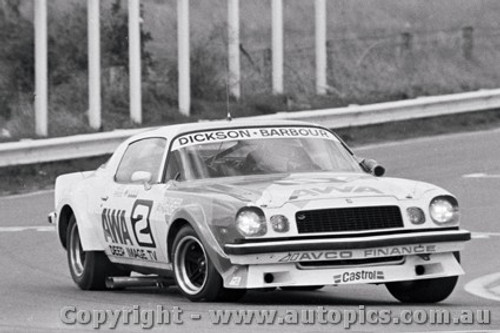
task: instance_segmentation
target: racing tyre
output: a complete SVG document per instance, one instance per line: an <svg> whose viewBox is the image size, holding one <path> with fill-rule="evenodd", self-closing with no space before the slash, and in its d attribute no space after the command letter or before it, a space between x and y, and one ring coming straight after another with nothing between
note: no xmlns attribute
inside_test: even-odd
<svg viewBox="0 0 500 333"><path fill-rule="evenodd" d="M227 289L223 287L223 280L215 268L208 255L203 244L194 230L189 226L185 226L179 231L174 240L172 253L175 277L178 286L183 295L193 302L206 301L236 301L244 295L247 290L241 289Z"/></svg>
<svg viewBox="0 0 500 333"><path fill-rule="evenodd" d="M458 276L451 277L428 279L413 281L407 281L386 283L386 286L391 295L400 301L406 303L437 303L447 298L452 292L458 280Z"/></svg>
<svg viewBox="0 0 500 333"><path fill-rule="evenodd" d="M400 301L406 303L437 303L447 298L453 292L458 280L458 276L453 276L451 277L428 279L413 281L406 281L386 283L386 286L391 295ZM460 252L454 252L453 254L460 264Z"/></svg>
<svg viewBox="0 0 500 333"><path fill-rule="evenodd" d="M73 215L70 219L67 231L67 256L71 275L75 283L83 290L102 290L107 289L105 282L107 277L114 276L128 276L131 272L122 270L113 265L102 251L83 251L80 240L76 219Z"/></svg>

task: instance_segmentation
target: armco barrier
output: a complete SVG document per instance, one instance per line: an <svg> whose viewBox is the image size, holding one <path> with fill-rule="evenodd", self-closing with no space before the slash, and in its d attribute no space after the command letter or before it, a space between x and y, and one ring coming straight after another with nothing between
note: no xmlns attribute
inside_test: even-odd
<svg viewBox="0 0 500 333"><path fill-rule="evenodd" d="M404 120L495 109L500 107L500 89L496 89L441 96L425 97L409 100L358 106L358 105L332 109L295 112L281 112L276 114L254 117L254 119L283 119L307 121L320 124L330 128L341 128L374 124ZM104 155L112 152L120 142L131 136L148 129L133 129L48 139L32 140L0 144L0 167L7 166L37 163Z"/></svg>
<svg viewBox="0 0 500 333"><path fill-rule="evenodd" d="M72 159L104 155L113 152L116 147L125 139L133 135L144 131L146 129L132 129L128 130L118 130L110 132L91 134L78 135L67 137L33 140L24 140L19 142L15 142L0 144L0 166L7 166L47 162Z"/></svg>

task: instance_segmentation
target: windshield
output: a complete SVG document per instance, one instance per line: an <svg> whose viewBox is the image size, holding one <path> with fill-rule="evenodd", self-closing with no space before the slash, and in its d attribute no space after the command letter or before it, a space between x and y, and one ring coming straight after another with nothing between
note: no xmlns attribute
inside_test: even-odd
<svg viewBox="0 0 500 333"><path fill-rule="evenodd" d="M361 171L353 156L345 149L337 138L330 132L323 129L311 127L281 127L277 128L266 128L227 130L201 132L185 135L177 138L174 142L169 163L168 178L178 180L226 177L269 174L284 173L317 172L357 172Z"/></svg>

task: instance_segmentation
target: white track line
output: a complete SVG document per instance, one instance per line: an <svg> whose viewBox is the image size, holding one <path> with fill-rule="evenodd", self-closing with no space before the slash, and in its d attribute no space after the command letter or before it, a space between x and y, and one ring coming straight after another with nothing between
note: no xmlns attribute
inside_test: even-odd
<svg viewBox="0 0 500 333"><path fill-rule="evenodd" d="M10 226L8 227L0 227L0 232L17 232L28 231L47 232L51 232L56 230L54 226Z"/></svg>
<svg viewBox="0 0 500 333"><path fill-rule="evenodd" d="M500 233L496 232L471 232L472 235L470 236L474 239L487 239L493 237L500 237Z"/></svg>
<svg viewBox="0 0 500 333"><path fill-rule="evenodd" d="M7 196L2 196L1 195L0 200L12 200L24 198L29 197L37 196L42 195L46 195L53 194L54 190L52 189L50 190L43 190L27 193L16 194Z"/></svg>
<svg viewBox="0 0 500 333"><path fill-rule="evenodd" d="M462 176L462 178L485 178L489 179L494 178L500 178L500 175L496 174L477 173L472 173L474 174L467 174Z"/></svg>
<svg viewBox="0 0 500 333"><path fill-rule="evenodd" d="M499 330L465 330L447 331L431 331L413 332L414 333L485 333L496 332L500 332L500 328Z"/></svg>
<svg viewBox="0 0 500 333"><path fill-rule="evenodd" d="M459 138L463 138L493 134L500 133L500 128L494 129L481 131L477 131L463 132L430 136L421 137L409 139L393 141L377 143L365 145L351 147L354 151L359 150L366 150L380 148L385 148L409 144L416 144L423 143L434 142L438 140L442 140Z"/></svg>
<svg viewBox="0 0 500 333"><path fill-rule="evenodd" d="M500 272L497 272L477 278L467 283L464 288L468 293L484 298L500 302L500 290L498 290L500 287Z"/></svg>

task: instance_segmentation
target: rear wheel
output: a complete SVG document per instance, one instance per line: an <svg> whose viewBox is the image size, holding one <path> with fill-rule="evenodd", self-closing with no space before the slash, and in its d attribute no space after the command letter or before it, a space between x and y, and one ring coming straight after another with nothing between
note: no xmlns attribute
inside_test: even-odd
<svg viewBox="0 0 500 333"><path fill-rule="evenodd" d="M242 289L227 289L223 287L223 280L215 268L207 254L203 244L194 230L189 226L184 226L176 236L173 245L173 261L175 277L180 290L186 297L192 301L236 301L244 295L246 290Z"/></svg>
<svg viewBox="0 0 500 333"><path fill-rule="evenodd" d="M71 275L75 283L83 290L102 290L106 289L105 278L112 276L128 276L130 272L122 270L113 265L102 251L84 251L81 244L78 228L75 217L73 215L70 219L67 231L67 257Z"/></svg>

